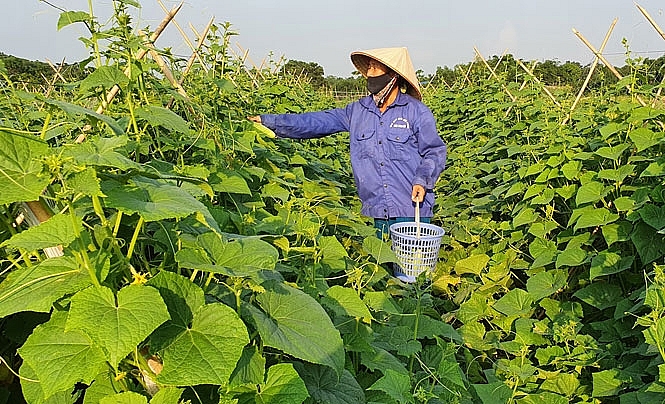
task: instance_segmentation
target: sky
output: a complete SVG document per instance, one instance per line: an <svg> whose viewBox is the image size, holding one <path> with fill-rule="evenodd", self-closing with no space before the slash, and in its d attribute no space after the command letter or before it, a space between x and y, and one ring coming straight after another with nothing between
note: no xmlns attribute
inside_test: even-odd
<svg viewBox="0 0 665 404"><path fill-rule="evenodd" d="M351 51L385 47L406 46L416 69L433 74L438 66L453 67L474 60L474 46L486 57L510 53L523 60L540 60L577 61L584 65L593 62L593 54L571 31L576 28L596 47L600 46L613 19L619 19L604 53L613 64L624 65L626 49L621 41L625 38L633 56L655 58L665 55L665 41L640 12L632 0L465 0L461 1L435 0L380 1L334 0L187 0L175 19L193 42L195 38L189 24L201 31L213 15L218 25L228 21L239 35L231 41L240 54L240 48L249 51L248 64L260 65L264 60L285 58L317 63L323 67L326 75L349 77L354 69L349 58ZM82 24L68 26L58 31L57 24L60 11L39 0L0 0L0 52L28 59L74 62L87 58L88 51L78 38L87 34ZM134 13L138 27L157 27L164 14L156 0L140 0L142 8ZM169 26L156 44L186 58L192 53L175 26ZM646 9L660 27L665 31L665 2L661 0L639 0L639 4ZM102 23L108 21L112 8L112 0L91 0L95 14ZM52 4L71 11L88 11L88 0L47 0ZM162 0L169 9L180 1Z"/></svg>

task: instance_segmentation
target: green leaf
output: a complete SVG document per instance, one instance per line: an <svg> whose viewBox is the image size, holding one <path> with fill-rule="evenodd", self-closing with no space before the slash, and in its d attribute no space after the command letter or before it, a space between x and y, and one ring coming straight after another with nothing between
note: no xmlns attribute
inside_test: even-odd
<svg viewBox="0 0 665 404"><path fill-rule="evenodd" d="M348 257L348 253L344 247L335 236L322 236L318 238L318 244L322 256L321 263L330 267L332 271L337 271L346 269L346 258Z"/></svg>
<svg viewBox="0 0 665 404"><path fill-rule="evenodd" d="M564 270L560 270L555 270L536 273L527 280L527 290L533 299L537 301L558 292L562 288L566 286L567 282L567 274Z"/></svg>
<svg viewBox="0 0 665 404"><path fill-rule="evenodd" d="M620 221L617 223L606 225L602 227L602 233L606 243L607 243L608 247L617 242L625 241L630 240L630 236L632 232L633 227L631 223L627 221Z"/></svg>
<svg viewBox="0 0 665 404"><path fill-rule="evenodd" d="M373 352L361 352L361 364L372 371L378 371L385 372L385 370L390 369L394 371L408 375L409 373L402 362L397 358L387 351L375 346Z"/></svg>
<svg viewBox="0 0 665 404"><path fill-rule="evenodd" d="M615 306L617 303L623 297L623 293L620 287L614 284L599 282L594 282L574 293L573 296L600 310Z"/></svg>
<svg viewBox="0 0 665 404"><path fill-rule="evenodd" d="M398 403L415 403L414 399L411 393L411 384L409 376L392 370L393 369L386 369L383 376L368 388L368 390L377 390L385 392L387 394Z"/></svg>
<svg viewBox="0 0 665 404"><path fill-rule="evenodd" d="M401 312L395 303L394 303L390 294L384 291L378 291L374 292L366 292L364 296L363 301L371 308L376 311L383 311L392 314L401 314Z"/></svg>
<svg viewBox="0 0 665 404"><path fill-rule="evenodd" d="M659 177L665 175L665 157L661 157L654 162L650 164L644 169L640 175L640 177Z"/></svg>
<svg viewBox="0 0 665 404"><path fill-rule="evenodd" d="M290 363L283 363L271 366L268 371L266 382L261 385L260 392L256 394L255 400L256 404L289 403L302 403L309 395L304 382Z"/></svg>
<svg viewBox="0 0 665 404"><path fill-rule="evenodd" d="M280 200L283 202L287 202L291 195L290 191L277 184L273 182L267 183L269 184L264 185L262 189L261 196L266 197L272 197Z"/></svg>
<svg viewBox="0 0 665 404"><path fill-rule="evenodd" d="M161 387L159 391L154 395L150 401L150 404L180 404L180 398L183 392L183 389L175 387L170 386L168 387Z"/></svg>
<svg viewBox="0 0 665 404"><path fill-rule="evenodd" d="M583 164L579 161L569 161L561 167L561 170L566 179L571 180L576 179L580 172Z"/></svg>
<svg viewBox="0 0 665 404"><path fill-rule="evenodd" d="M21 379L21 388L25 402L32 404L72 404L77 402L78 394L72 394L70 389L58 392L46 399L44 392L42 383L38 382L38 377L34 370L25 362L20 366L19 375L25 379ZM2 398L0 395L0 403L3 403Z"/></svg>
<svg viewBox="0 0 665 404"><path fill-rule="evenodd" d="M227 306L219 303L214 303L200 307L194 314L191 325L184 327L173 324L172 331L180 330L178 334L174 332L169 342L158 341L158 345L166 347L160 352L163 360L163 371L156 377L159 383L183 386L186 385L209 384L226 385L242 353L243 348L249 341L247 329L234 310ZM161 338L166 338L163 333Z"/></svg>
<svg viewBox="0 0 665 404"><path fill-rule="evenodd" d="M619 215L612 213L605 208L596 208L580 215L575 224L574 229L576 231L584 228L600 226L604 226L615 221L619 219Z"/></svg>
<svg viewBox="0 0 665 404"><path fill-rule="evenodd" d="M658 230L665 228L665 206L657 206L653 204L647 203L639 209L638 213L643 220L652 227Z"/></svg>
<svg viewBox="0 0 665 404"><path fill-rule="evenodd" d="M161 271L158 275L148 280L147 285L154 287L158 290L167 308L171 320L167 323L174 323L182 327L185 327L192 322L194 313L205 303L204 293L202 289L187 278L172 272L166 271Z"/></svg>
<svg viewBox="0 0 665 404"><path fill-rule="evenodd" d="M542 267L554 261L554 257L558 254L556 243L553 241L542 238L535 238L529 246L529 251L530 255L534 258L534 260L531 266L534 268Z"/></svg>
<svg viewBox="0 0 665 404"><path fill-rule="evenodd" d="M620 391L625 379L621 375L621 371L616 369L611 369L598 372L592 374L593 380L593 397L601 397L614 396Z"/></svg>
<svg viewBox="0 0 665 404"><path fill-rule="evenodd" d="M662 133L655 133L647 128L642 127L635 129L628 133L629 137L636 147L638 152L640 152L659 143L662 138Z"/></svg>
<svg viewBox="0 0 665 404"><path fill-rule="evenodd" d="M100 121L107 124L112 129L115 134L119 136L124 134L124 131L114 119L108 116L100 114L96 112L78 105L72 104L68 102L47 98L38 94L35 98L51 106L58 108L70 116L78 116L83 115L96 121Z"/></svg>
<svg viewBox="0 0 665 404"><path fill-rule="evenodd" d="M116 208L124 213L131 214L138 213L146 222L175 218L179 219L195 213L202 213L208 225L219 231L215 222L205 205L181 188L164 181L159 181L141 177L134 177L128 183L124 185L114 181L106 181L102 183L102 190L107 196L105 202L107 206Z"/></svg>
<svg viewBox="0 0 665 404"><path fill-rule="evenodd" d="M554 376L545 380L541 385L542 390L550 391L556 393L569 397L573 395L579 387L580 383L578 379L574 374L564 373L559 373ZM554 358L561 358L566 354L562 347L554 346L549 348L559 348L561 351L552 356ZM540 362L541 365L545 364L550 362Z"/></svg>
<svg viewBox="0 0 665 404"><path fill-rule="evenodd" d="M115 380L115 371L111 370L107 367L104 371L95 377L94 381L92 383L85 391L83 404L98 404L102 398L116 394L118 391L122 391L122 387L121 383Z"/></svg>
<svg viewBox="0 0 665 404"><path fill-rule="evenodd" d="M596 150L595 153L596 154L607 159L613 160L617 160L620 158L624 151L631 147L626 143L614 146L602 147Z"/></svg>
<svg viewBox="0 0 665 404"><path fill-rule="evenodd" d="M490 257L485 254L480 254L478 255L473 255L469 257L459 260L455 264L454 269L457 274L461 275L465 273L471 273L480 276L482 271L490 261Z"/></svg>
<svg viewBox="0 0 665 404"><path fill-rule="evenodd" d="M89 385L105 365L104 353L95 345L88 336L79 331L65 331L66 312L55 312L48 322L37 327L18 352L24 360L35 372L42 386L45 398L64 390L71 390L78 381Z"/></svg>
<svg viewBox="0 0 665 404"><path fill-rule="evenodd" d="M603 198L606 194L604 185L602 183L594 181L585 184L580 187L576 195L576 205L580 206L587 203L594 203L598 201Z"/></svg>
<svg viewBox="0 0 665 404"><path fill-rule="evenodd" d="M543 392L544 393L533 394L529 394L525 397L516 401L517 404L568 404L569 400L566 398L553 393Z"/></svg>
<svg viewBox="0 0 665 404"><path fill-rule="evenodd" d="M111 289L104 287L91 287L76 294L71 300L71 307L65 330L82 330L107 352L107 358L113 367L117 367L118 363L131 352L160 325L170 318L166 306L157 290L149 286L131 285L119 290L116 297Z"/></svg>
<svg viewBox="0 0 665 404"><path fill-rule="evenodd" d="M152 105L147 105L149 106L142 107L135 110L136 118L148 122L151 126L156 127L160 126L170 131L179 132L184 134L188 134L190 130L188 122L172 111L166 108Z"/></svg>
<svg viewBox="0 0 665 404"><path fill-rule="evenodd" d="M520 211L513 219L512 224L513 228L516 228L528 224L535 222L539 217L533 208L528 208Z"/></svg>
<svg viewBox="0 0 665 404"><path fill-rule="evenodd" d="M507 316L522 315L528 314L531 310L534 300L532 296L527 292L521 289L512 289L497 301L494 303L493 308Z"/></svg>
<svg viewBox="0 0 665 404"><path fill-rule="evenodd" d="M626 178L634 173L635 166L630 164L626 164L616 169L603 169L598 172L598 178L622 183Z"/></svg>
<svg viewBox="0 0 665 404"><path fill-rule="evenodd" d="M290 286L273 281L265 282L266 292L256 296L256 300L262 311L252 305L245 305L252 315L264 345L278 349L288 354L307 361L332 367L338 375L341 374L345 361L343 344L339 331L335 328L325 310L310 296L301 291Z"/></svg>
<svg viewBox="0 0 665 404"><path fill-rule="evenodd" d="M662 235L658 234L652 227L644 223L638 223L634 228L630 237L638 252L643 266L659 258L665 254L665 243Z"/></svg>
<svg viewBox="0 0 665 404"><path fill-rule="evenodd" d="M77 193L82 193L88 196L104 197L105 195L101 192L100 181L94 168L89 167L83 171L74 174L67 179L67 185L73 189Z"/></svg>
<svg viewBox="0 0 665 404"><path fill-rule="evenodd" d="M13 271L8 276L0 285L0 318L23 311L49 312L53 302L68 294L74 293L92 284L87 271L81 269L72 257L58 257L43 261L37 265Z"/></svg>
<svg viewBox="0 0 665 404"><path fill-rule="evenodd" d="M378 264L382 264L390 262L398 263L399 262L395 254L391 249L388 243L383 242L374 236L364 237L363 244L363 249L369 254L376 260Z"/></svg>
<svg viewBox="0 0 665 404"><path fill-rule="evenodd" d="M56 214L45 222L16 234L1 244L0 247L7 245L16 248L20 248L32 251L60 245L65 247L75 240L77 234L81 229L79 221L74 224L69 213L65 214Z"/></svg>
<svg viewBox="0 0 665 404"><path fill-rule="evenodd" d="M214 191L247 195L251 195L252 193L245 179L238 173L231 171L221 170L223 171L218 171L212 174L210 180L210 184Z"/></svg>
<svg viewBox="0 0 665 404"><path fill-rule="evenodd" d="M94 88L101 86L107 90L111 89L116 84L123 89L129 82L129 79L118 66L112 65L114 66L100 66L79 83L79 88L82 93Z"/></svg>
<svg viewBox="0 0 665 404"><path fill-rule="evenodd" d="M105 397L100 400L98 404L148 404L148 401L146 397L134 392L128 391Z"/></svg>
<svg viewBox="0 0 665 404"><path fill-rule="evenodd" d="M372 316L367 307L360 298L355 290L351 288L346 288L339 285L335 285L326 291L326 297L322 300L322 304L332 308L336 314L346 316L363 319L362 320L367 323L371 323Z"/></svg>
<svg viewBox="0 0 665 404"><path fill-rule="evenodd" d="M568 245L565 250L559 253L556 260L556 267L559 268L563 266L575 267L580 265L584 263L587 256L587 252L582 249L578 246L574 246Z"/></svg>
<svg viewBox="0 0 665 404"><path fill-rule="evenodd" d="M613 134L617 133L617 132L625 130L627 125L625 123L621 122L622 123L616 122L611 122L606 125L600 128L599 132L603 138L604 139L606 139Z"/></svg>
<svg viewBox="0 0 665 404"><path fill-rule="evenodd" d="M247 238L234 241L224 241L216 234L211 231L197 237L197 244L204 250L183 249L176 254L176 258L181 267L195 269L215 273L219 273L229 276L244 277L253 275L262 270L273 270L279 257L279 252L270 244L255 238Z"/></svg>
<svg viewBox="0 0 665 404"><path fill-rule="evenodd" d="M0 130L0 176L0 205L16 202L33 201L38 200L45 187L51 182L48 175L42 173L42 163L40 159L50 151L47 144L34 138L10 133Z"/></svg>
<svg viewBox="0 0 665 404"><path fill-rule="evenodd" d="M602 251L592 259L590 271L590 280L601 276L615 274L623 271L631 267L634 260L634 256L629 256L623 257L619 254L607 251Z"/></svg>
<svg viewBox="0 0 665 404"><path fill-rule="evenodd" d="M364 391L353 376L348 370L344 369L340 379L331 367L296 362L294 365L298 373L305 383L308 391L314 402L330 404L354 404L366 402Z"/></svg>
<svg viewBox="0 0 665 404"><path fill-rule="evenodd" d="M230 378L230 386L254 385L253 386L260 384L264 381L266 359L258 351L256 345L244 348L241 356Z"/></svg>
<svg viewBox="0 0 665 404"><path fill-rule="evenodd" d="M114 150L124 146L128 143L128 136L116 136L118 137L104 138L100 137L87 139L86 142L80 144L66 145L63 149L64 156L71 157L79 164L85 165L107 167L117 168L123 170L138 169L142 166L122 155Z"/></svg>
<svg viewBox="0 0 665 404"><path fill-rule="evenodd" d="M483 404L507 404L509 399L513 397L513 391L506 385L502 382L498 381L490 384L472 384L471 387L480 399Z"/></svg>
<svg viewBox="0 0 665 404"><path fill-rule="evenodd" d="M65 27L71 24L78 22L90 22L91 18L89 13L81 11L65 11L60 14L57 24L57 30L60 30Z"/></svg>

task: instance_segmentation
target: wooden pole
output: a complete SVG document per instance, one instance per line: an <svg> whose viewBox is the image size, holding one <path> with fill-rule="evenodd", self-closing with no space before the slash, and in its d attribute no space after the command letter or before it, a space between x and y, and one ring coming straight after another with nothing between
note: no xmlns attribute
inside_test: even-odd
<svg viewBox="0 0 665 404"><path fill-rule="evenodd" d="M204 70L204 71L208 72L208 68L205 64L200 55L199 52L203 44L214 21L214 17L212 17L204 29L203 33L199 37L196 47L193 52L188 62L179 82L182 84L184 78L188 73L193 65L195 58L197 58Z"/></svg>
<svg viewBox="0 0 665 404"><path fill-rule="evenodd" d="M150 43L154 43L164 30L169 23L183 6L184 2L181 2L178 6L174 7L165 17L155 31L150 35L149 40ZM105 99L95 112L102 114L105 110L115 97L120 90L120 87L116 84L107 92ZM148 52L148 48L144 49L140 49L135 58L137 60L142 59ZM82 133L77 138L75 142L80 143L85 140L86 134ZM131 74L131 64L125 68L124 73L129 78Z"/></svg>
<svg viewBox="0 0 665 404"><path fill-rule="evenodd" d="M665 33L645 9L636 3L637 8L638 8L651 24L661 37L665 40ZM663 84L665 84L665 76L664 76L659 87L655 96L651 104L652 107L654 107L662 92Z"/></svg>
<svg viewBox="0 0 665 404"><path fill-rule="evenodd" d="M178 81L176 81L174 76L163 57L157 51L154 46L151 42L147 41L145 45L148 49L151 56L155 61L164 75L167 79L180 95L187 99L189 98L184 90ZM139 31L140 36L147 40L147 35L143 31Z"/></svg>
<svg viewBox="0 0 665 404"><path fill-rule="evenodd" d="M589 71L581 88L576 97L573 104L572 104L568 115L561 125L565 125L571 117L573 112L580 100L589 83L592 76L599 62L599 58L595 56ZM615 18L611 24L598 51L602 53L618 21L618 18Z"/></svg>
<svg viewBox="0 0 665 404"><path fill-rule="evenodd" d="M478 49L474 46L474 50L477 55L482 61L487 68L489 69L492 74L492 75L497 81L501 83L501 85L504 90L509 96L513 102L516 102L516 97L513 96L503 82L501 82L500 78L496 75Z"/></svg>
<svg viewBox="0 0 665 404"><path fill-rule="evenodd" d="M539 79L535 76L533 72L528 69L521 61L522 60L517 59L517 62L522 69L526 71L528 75L532 77L537 83L541 84L544 91L555 104L559 107L562 107L552 94Z"/></svg>
<svg viewBox="0 0 665 404"><path fill-rule="evenodd" d="M580 32L573 28L573 31L575 34L605 65L620 81L623 77L609 61L597 50L595 48ZM647 105L642 98L637 94L634 95L642 107ZM626 85L626 87L631 94L630 86Z"/></svg>

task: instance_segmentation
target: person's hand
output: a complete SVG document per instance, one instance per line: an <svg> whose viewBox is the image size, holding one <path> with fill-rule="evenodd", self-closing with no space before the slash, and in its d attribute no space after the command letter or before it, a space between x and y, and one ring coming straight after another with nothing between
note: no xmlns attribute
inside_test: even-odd
<svg viewBox="0 0 665 404"><path fill-rule="evenodd" d="M423 186L419 185L414 185L412 189L412 201L418 203L422 203L424 200L425 194L426 192Z"/></svg>
<svg viewBox="0 0 665 404"><path fill-rule="evenodd" d="M261 124L261 117L257 115L258 116L249 116L246 118L250 121Z"/></svg>

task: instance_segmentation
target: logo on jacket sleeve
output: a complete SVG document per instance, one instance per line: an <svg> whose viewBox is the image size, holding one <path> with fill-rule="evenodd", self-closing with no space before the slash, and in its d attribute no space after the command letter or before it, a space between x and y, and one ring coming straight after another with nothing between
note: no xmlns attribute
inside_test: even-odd
<svg viewBox="0 0 665 404"><path fill-rule="evenodd" d="M396 128L409 129L410 125L407 119L400 117L393 120L390 125L391 128Z"/></svg>

